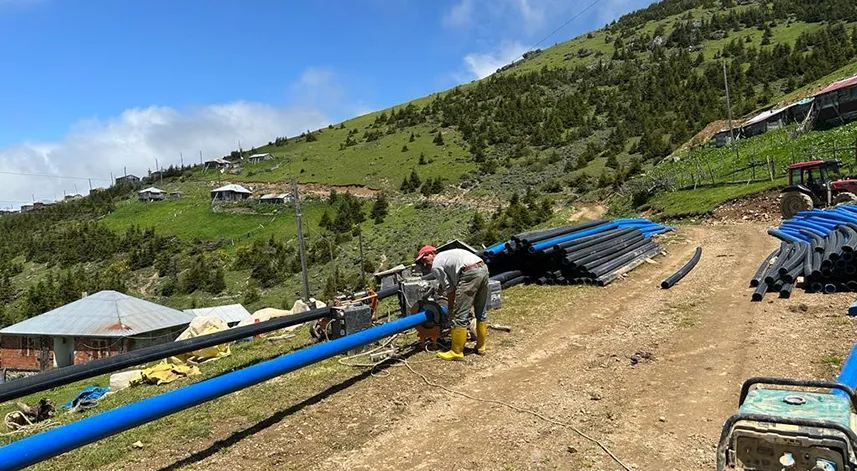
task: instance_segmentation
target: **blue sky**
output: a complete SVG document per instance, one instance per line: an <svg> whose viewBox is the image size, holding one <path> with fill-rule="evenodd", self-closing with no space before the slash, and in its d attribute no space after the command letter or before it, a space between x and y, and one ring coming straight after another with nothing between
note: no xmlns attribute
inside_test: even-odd
<svg viewBox="0 0 857 471"><path fill-rule="evenodd" d="M299 2L268 0L250 1L0 0L0 109L0 170L107 178L124 170L145 173L158 157L160 164L178 162L178 153L220 155L236 147L239 138L245 147L389 106L483 76L516 57L588 5L592 1L520 0L323 0ZM602 0L541 46L546 46L597 28L627 12L648 5L652 0ZM67 181L0 178L0 200L50 199L73 186Z"/></svg>

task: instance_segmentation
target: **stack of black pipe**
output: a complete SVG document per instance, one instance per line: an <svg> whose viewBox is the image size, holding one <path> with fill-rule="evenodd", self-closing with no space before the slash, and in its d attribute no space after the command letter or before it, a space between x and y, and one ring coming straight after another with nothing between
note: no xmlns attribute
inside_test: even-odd
<svg viewBox="0 0 857 471"><path fill-rule="evenodd" d="M649 227L646 233L637 227L618 227L605 221L593 221L588 223L515 235L500 249L496 246L489 247L483 255L488 264L492 280L500 281L503 289L522 283L533 283L541 285L594 284L604 286L663 250L651 238L653 229ZM570 240L549 244L543 243L554 239L563 240L566 235L597 228L604 225L605 230ZM532 247L549 245L536 251Z"/></svg>
<svg viewBox="0 0 857 471"><path fill-rule="evenodd" d="M761 301L767 292L777 292L781 298L788 298L797 282L799 277L803 277L803 287L808 292L821 292L826 294L848 291L857 292L857 224L849 223L837 227L824 237L807 231L801 232L809 240L792 240L783 237L780 247L774 250L762 263L750 282L750 286L755 288L752 297L752 301ZM772 236L781 231L771 230Z"/></svg>

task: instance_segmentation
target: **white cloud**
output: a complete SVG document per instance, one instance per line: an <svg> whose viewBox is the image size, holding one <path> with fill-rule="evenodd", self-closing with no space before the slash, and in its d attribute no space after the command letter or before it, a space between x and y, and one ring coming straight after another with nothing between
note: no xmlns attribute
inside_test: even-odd
<svg viewBox="0 0 857 471"><path fill-rule="evenodd" d="M239 138L244 149L264 144L278 136L298 134L304 130L320 128L330 121L317 109L301 107L281 108L265 104L239 101L231 103L183 109L160 106L129 109L118 116L107 120L89 119L75 124L64 137L56 142L38 143L26 142L0 150L0 171L83 177L93 177L92 186L108 186L110 174L121 175L125 166L130 173L141 176L154 169L157 158L161 167L179 163L179 152L183 152L185 164L198 162L200 149L206 159L225 155L236 149ZM76 189L85 195L89 185L88 181L26 176L0 175L0 206L9 206L8 201L28 201L32 194L37 200L61 198L64 192L71 193Z"/></svg>
<svg viewBox="0 0 857 471"><path fill-rule="evenodd" d="M545 22L546 8L552 5L536 0L534 2L530 0L514 0L515 4L520 15L521 19L528 30L532 31L542 27Z"/></svg>
<svg viewBox="0 0 857 471"><path fill-rule="evenodd" d="M519 42L511 41L503 41L497 49L486 53L475 53L467 54L464 58L465 65L470 74L475 78L481 79L492 74L499 68L521 57L529 48Z"/></svg>
<svg viewBox="0 0 857 471"><path fill-rule="evenodd" d="M443 16L442 21L443 26L453 28L467 27L471 22L472 16L474 12L475 0L462 0L456 4Z"/></svg>

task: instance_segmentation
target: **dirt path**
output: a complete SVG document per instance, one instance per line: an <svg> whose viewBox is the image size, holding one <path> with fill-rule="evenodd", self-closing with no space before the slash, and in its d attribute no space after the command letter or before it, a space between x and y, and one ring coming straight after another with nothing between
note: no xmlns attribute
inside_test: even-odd
<svg viewBox="0 0 857 471"><path fill-rule="evenodd" d="M750 304L747 283L758 263L776 244L758 223L723 223L686 228L668 245L668 257L634 271L627 279L604 288L583 287L523 288L510 291L507 296L527 302L512 334L491 333L491 354L485 357L469 356L465 363L449 363L412 359L412 368L455 390L529 409L571 425L600 440L634 470L712 470L715 447L723 421L734 412L741 381L757 374L815 378L833 373L822 360L847 354L857 330L843 314L851 298L847 295L824 296L795 293L792 299ZM426 469L524 469L617 470L621 468L597 447L569 429L497 405L474 401L426 386L419 377L400 366L375 377L366 375L344 388L336 388L287 414L278 414L248 429L216 434L223 441L168 462L149 463L151 469L321 469L325 470ZM660 280L684 262L698 244L705 248L699 266L671 291L657 288Z"/></svg>

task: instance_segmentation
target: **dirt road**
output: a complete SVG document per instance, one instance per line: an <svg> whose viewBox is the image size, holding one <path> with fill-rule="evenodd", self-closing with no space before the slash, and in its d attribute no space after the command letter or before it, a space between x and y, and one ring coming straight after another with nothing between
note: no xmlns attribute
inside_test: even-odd
<svg viewBox="0 0 857 471"><path fill-rule="evenodd" d="M490 333L490 355L458 363L433 362L427 353L411 358L412 368L455 390L533 410L574 427L600 440L633 470L713 470L714 450L723 421L735 411L740 384L749 376L829 377L852 346L857 330L845 314L850 295L813 295L796 292L789 301L768 297L764 303L750 303L747 284L757 265L775 245L760 223L721 223L683 228L667 245L668 255L631 273L628 278L604 288L586 287L518 287L504 294L507 306L494 315L514 326L512 334ZM227 432L222 441L158 467L201 469L469 469L527 469L620 470L620 466L592 443L570 429L498 405L479 402L424 385L422 379L400 365L373 376L365 375L298 408L265 420L250 430ZM687 260L697 244L705 248L700 263L688 277L671 290L660 290L659 281Z"/></svg>

